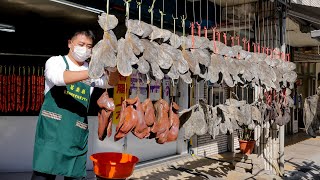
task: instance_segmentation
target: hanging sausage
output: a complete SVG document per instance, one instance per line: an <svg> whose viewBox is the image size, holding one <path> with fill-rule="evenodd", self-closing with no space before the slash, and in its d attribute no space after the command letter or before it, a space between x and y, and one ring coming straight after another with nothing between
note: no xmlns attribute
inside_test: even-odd
<svg viewBox="0 0 320 180"><path fill-rule="evenodd" d="M7 70L5 65L4 69L4 73L2 79L3 77L3 84L2 89L3 95L2 93L2 98L3 112L7 112L7 72L6 72Z"/></svg>
<svg viewBox="0 0 320 180"><path fill-rule="evenodd" d="M15 68L13 65L12 69L11 80L11 98L10 96L11 100L11 110L14 111L15 111L16 95L16 77L15 72Z"/></svg>
<svg viewBox="0 0 320 180"><path fill-rule="evenodd" d="M6 77L7 85L6 89L7 87L7 97L6 95L7 103L7 112L11 112L11 66L9 66L9 72L7 76Z"/></svg>
<svg viewBox="0 0 320 180"><path fill-rule="evenodd" d="M21 67L19 67L18 75L16 77L16 93L15 91L16 95L16 111L20 111L21 109L21 96L22 82L21 71Z"/></svg>
<svg viewBox="0 0 320 180"><path fill-rule="evenodd" d="M2 93L3 94L2 88L3 84L2 86L3 82L3 76L2 72L3 74L2 67L1 65L0 68L0 111L3 112L3 108L4 106L2 102L4 101L2 101L3 99Z"/></svg>
<svg viewBox="0 0 320 180"><path fill-rule="evenodd" d="M22 112L24 111L25 103L25 96L26 82L26 78L25 67L23 67L22 83L22 87L21 92L22 90L21 101L20 110L18 111Z"/></svg>
<svg viewBox="0 0 320 180"><path fill-rule="evenodd" d="M31 86L32 100L31 98L32 102L30 108L30 110L35 111L36 100L37 96L36 91L36 78L35 71L35 67L33 67L33 72L31 76Z"/></svg>
<svg viewBox="0 0 320 180"><path fill-rule="evenodd" d="M27 82L28 80L27 90L28 88L27 99L26 112L28 112L30 108L30 104L31 94L31 87L32 89L31 84L31 76L30 67L28 67L28 76L27 80L28 78Z"/></svg>
<svg viewBox="0 0 320 180"><path fill-rule="evenodd" d="M40 99L40 109L41 107L41 106L44 101L44 97L45 83L45 79L44 75L43 66L41 70L42 74L40 78L40 88L41 86L40 94L41 92Z"/></svg>
<svg viewBox="0 0 320 180"><path fill-rule="evenodd" d="M35 75L35 80L36 80L35 84L36 96L36 101L34 110L37 111L40 109L40 100L41 92L40 94L41 89L40 82L40 69L38 66L38 73L36 77Z"/></svg>

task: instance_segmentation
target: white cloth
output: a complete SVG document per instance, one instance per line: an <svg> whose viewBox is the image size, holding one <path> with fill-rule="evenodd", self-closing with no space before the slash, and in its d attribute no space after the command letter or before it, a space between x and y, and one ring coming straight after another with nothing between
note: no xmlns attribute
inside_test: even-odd
<svg viewBox="0 0 320 180"><path fill-rule="evenodd" d="M63 75L65 70L66 70L66 65L64 61L62 56L53 56L48 59L45 65L45 94L54 86L66 86ZM68 64L69 66L69 70L72 71L77 71L88 70L88 64L86 61L82 66L78 66L72 62L68 56L65 56ZM91 79L91 82L94 82L95 86L95 87L99 87L104 89L107 88L111 88L113 87L107 84L106 86L105 76L100 77L102 78L96 79ZM92 94L94 87L90 87L90 93Z"/></svg>

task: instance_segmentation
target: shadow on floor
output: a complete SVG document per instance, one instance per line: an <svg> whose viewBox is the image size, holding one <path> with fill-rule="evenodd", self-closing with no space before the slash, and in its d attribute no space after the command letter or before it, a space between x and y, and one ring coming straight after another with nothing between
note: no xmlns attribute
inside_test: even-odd
<svg viewBox="0 0 320 180"><path fill-rule="evenodd" d="M299 161L292 158L288 160L285 162L293 166L297 170L287 172L286 175L285 179L289 180L294 179L311 179L320 180L320 166L315 163L315 162L310 160L310 161L307 160L296 162L297 161Z"/></svg>
<svg viewBox="0 0 320 180"><path fill-rule="evenodd" d="M147 173L147 175L138 177L134 177L130 178L131 180L146 179L154 180L158 180L162 179L167 180L171 179L174 180L180 179L181 180L205 180L222 179L222 178L227 176L228 172L232 170L233 168L232 164L208 158L201 158L201 159L189 162L187 162L183 165L172 165L166 168L160 168L157 170L150 172Z"/></svg>

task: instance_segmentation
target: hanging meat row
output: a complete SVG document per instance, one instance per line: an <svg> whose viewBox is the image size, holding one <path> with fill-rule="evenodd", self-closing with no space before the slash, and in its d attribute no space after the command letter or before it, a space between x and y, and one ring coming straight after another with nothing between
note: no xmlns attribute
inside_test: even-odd
<svg viewBox="0 0 320 180"><path fill-rule="evenodd" d="M270 91L265 93L267 101L267 103L259 100L249 104L244 100L240 101L236 99L227 99L225 104L220 104L214 107L207 104L203 99L199 99L199 103L187 109L180 112L181 123L185 130L184 138L189 139L194 135L203 135L207 133L209 134L214 138L220 134L227 134L228 130L231 133L239 129L244 125L248 126L249 129L254 129L257 125L268 130L274 123L280 126L286 125L290 120L290 109L294 104L293 100L290 96L291 90L287 88L278 93L272 92L273 97L269 98Z"/></svg>
<svg viewBox="0 0 320 180"><path fill-rule="evenodd" d="M105 33L103 39L94 47L89 69L89 76L93 79L102 75L105 67L116 67L121 75L129 77L132 73L132 68L138 66L138 71L143 74L147 74L160 80L164 78L165 73L172 79L177 79L181 78L184 82L190 84L192 81L192 75L197 75L207 81L214 83L221 83L223 80L229 87L233 87L237 84L249 84L266 87L269 90L274 89L278 92L283 88L289 87L291 90L297 77L295 70L296 65L290 61L290 54L285 54L281 52L279 48L271 49L262 46L258 43L251 43L246 39L242 47L239 40L237 45L234 40L231 47L227 45L227 37L224 33L224 42L219 41L222 33L213 28L213 39L209 40L206 36L202 38L200 32L197 36L194 33L195 24L191 24L191 35L181 37L167 30L158 28L141 21L128 19L126 22L127 30L125 37L118 40L110 28L106 28L105 24L112 24L114 28L117 24L116 18L111 14L108 20L106 13L99 16L99 24L103 28ZM252 44L254 47L254 52L250 51Z"/></svg>
<svg viewBox="0 0 320 180"><path fill-rule="evenodd" d="M113 140L117 141L124 137L131 131L134 135L140 139L147 138L155 138L156 142L160 144L163 144L167 142L171 142L176 140L178 136L180 122L178 113L179 107L174 101L169 106L168 102L162 99L158 100L154 105L148 97L142 104L138 96L136 98L130 99L123 101L121 110L120 115L120 121L116 128L116 133Z"/></svg>
<svg viewBox="0 0 320 180"><path fill-rule="evenodd" d="M174 141L177 139L179 131L180 122L178 113L179 107L174 101L169 105L165 100L161 99L154 104L152 102L148 97L142 104L138 96L132 99L127 99L123 101L120 113L120 119L118 124L116 128L116 133L114 136L114 140L117 141L126 136L131 131L134 135L140 139L149 138L155 138L157 143L161 144ZM115 107L113 99L109 97L107 92L104 92L98 100L97 103L100 108L98 115L99 124L98 127L98 136L100 140L103 140L106 136L110 137L112 134L112 113Z"/></svg>
<svg viewBox="0 0 320 180"><path fill-rule="evenodd" d="M39 111L43 102L44 98L45 79L43 73L43 67L28 67L22 66L24 67L18 66L20 67L12 66L0 66L0 111L4 113L17 112L26 112Z"/></svg>

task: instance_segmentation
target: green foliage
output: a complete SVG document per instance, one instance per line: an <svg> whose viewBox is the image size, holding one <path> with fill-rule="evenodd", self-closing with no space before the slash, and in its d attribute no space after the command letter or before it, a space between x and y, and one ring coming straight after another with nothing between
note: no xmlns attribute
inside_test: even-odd
<svg viewBox="0 0 320 180"><path fill-rule="evenodd" d="M238 130L238 132L239 140L252 141L254 140L254 130L249 129L248 126L249 125L241 125L240 127L242 128Z"/></svg>

